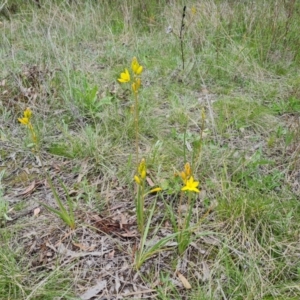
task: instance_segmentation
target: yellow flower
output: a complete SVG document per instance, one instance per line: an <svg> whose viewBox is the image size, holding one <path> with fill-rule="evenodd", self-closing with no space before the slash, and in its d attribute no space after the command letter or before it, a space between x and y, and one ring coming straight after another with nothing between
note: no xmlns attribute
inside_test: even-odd
<svg viewBox="0 0 300 300"><path fill-rule="evenodd" d="M189 163L187 162L184 167L184 171L180 172L179 174L182 179L184 183L185 185L187 181L191 176L192 174L191 168Z"/></svg>
<svg viewBox="0 0 300 300"><path fill-rule="evenodd" d="M187 180L184 187L182 187L181 191L191 191L199 193L201 191L197 188L199 184L199 182L198 181L194 181L193 175L192 177L191 175L190 179Z"/></svg>
<svg viewBox="0 0 300 300"><path fill-rule="evenodd" d="M191 175L191 168L189 163L187 162L184 167L184 171L188 179Z"/></svg>
<svg viewBox="0 0 300 300"><path fill-rule="evenodd" d="M193 15L195 15L197 11L195 7L193 6L191 9L192 16Z"/></svg>
<svg viewBox="0 0 300 300"><path fill-rule="evenodd" d="M138 62L137 58L135 56L132 60L131 67L132 71L137 75L140 75L142 72L143 68Z"/></svg>
<svg viewBox="0 0 300 300"><path fill-rule="evenodd" d="M141 179L145 179L146 177L146 163L144 158L143 158L140 163L138 168L138 172L141 177Z"/></svg>
<svg viewBox="0 0 300 300"><path fill-rule="evenodd" d="M133 84L132 82L132 90L136 93L137 93L140 87L141 83L141 82L140 78L137 78Z"/></svg>
<svg viewBox="0 0 300 300"><path fill-rule="evenodd" d="M184 171L179 174L182 179L185 185L187 180L188 179L185 172Z"/></svg>
<svg viewBox="0 0 300 300"><path fill-rule="evenodd" d="M23 114L24 115L23 118L18 118L18 120L21 124L26 125L28 125L29 127L30 123L30 119L32 115L32 110L31 112L30 108L26 108L26 109Z"/></svg>
<svg viewBox="0 0 300 300"><path fill-rule="evenodd" d="M120 78L117 80L121 83L126 83L130 81L130 75L128 69L124 69L126 70L120 74Z"/></svg>
<svg viewBox="0 0 300 300"><path fill-rule="evenodd" d="M146 163L144 158L143 158L140 163L138 167L138 175L135 175L134 178L135 182L139 185L142 185L143 182L146 177Z"/></svg>
<svg viewBox="0 0 300 300"><path fill-rule="evenodd" d="M162 188L158 187L151 189L150 192L151 193L162 191Z"/></svg>
<svg viewBox="0 0 300 300"><path fill-rule="evenodd" d="M136 174L134 177L135 182L139 185L141 185L141 180Z"/></svg>
<svg viewBox="0 0 300 300"><path fill-rule="evenodd" d="M30 108L26 108L26 110L24 112L24 117L30 119L32 115L32 110L31 112Z"/></svg>
<svg viewBox="0 0 300 300"><path fill-rule="evenodd" d="M29 118L25 117L21 118L18 118L18 120L21 124L26 125L28 125L30 121L29 122Z"/></svg>

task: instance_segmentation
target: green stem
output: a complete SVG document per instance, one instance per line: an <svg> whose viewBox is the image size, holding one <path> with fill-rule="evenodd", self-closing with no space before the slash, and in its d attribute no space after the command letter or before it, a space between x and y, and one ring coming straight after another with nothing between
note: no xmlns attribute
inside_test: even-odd
<svg viewBox="0 0 300 300"><path fill-rule="evenodd" d="M137 92L134 92L135 102L135 128L136 138L135 136L136 144L136 163L137 167L139 163L139 148L138 150L139 144L139 113L138 100L138 96Z"/></svg>
<svg viewBox="0 0 300 300"><path fill-rule="evenodd" d="M144 232L144 180L141 185L138 186L138 191L137 200L136 209L138 228L142 236Z"/></svg>

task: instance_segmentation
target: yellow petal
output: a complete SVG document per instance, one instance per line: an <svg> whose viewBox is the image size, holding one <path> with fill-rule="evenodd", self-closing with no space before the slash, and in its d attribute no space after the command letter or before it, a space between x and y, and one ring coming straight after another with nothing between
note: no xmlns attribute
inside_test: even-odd
<svg viewBox="0 0 300 300"><path fill-rule="evenodd" d="M184 169L186 170L184 171L187 177L190 177L191 175L191 168L189 163L187 162L185 165Z"/></svg>
<svg viewBox="0 0 300 300"><path fill-rule="evenodd" d="M139 64L138 68L137 68L135 73L138 75L140 75L142 73L143 69L144 68L140 65Z"/></svg>
<svg viewBox="0 0 300 300"><path fill-rule="evenodd" d="M21 124L26 125L30 124L29 123L29 119L26 117L22 117L24 118L18 118L18 120Z"/></svg>
<svg viewBox="0 0 300 300"><path fill-rule="evenodd" d="M191 191L199 193L201 191L196 187L198 187L199 183L198 181L194 181L194 179L192 175L191 178L187 180L185 186L180 190L185 191Z"/></svg>
<svg viewBox="0 0 300 300"><path fill-rule="evenodd" d="M117 80L121 83L125 83L130 81L130 75L128 69L124 69L126 70L120 74L120 78Z"/></svg>
<svg viewBox="0 0 300 300"><path fill-rule="evenodd" d="M134 71L135 71L137 66L138 66L138 62L136 57L133 57L131 65L131 69Z"/></svg>
<svg viewBox="0 0 300 300"><path fill-rule="evenodd" d="M143 158L140 163L138 167L138 172L142 179L144 179L146 176L146 163L144 158Z"/></svg>
<svg viewBox="0 0 300 300"><path fill-rule="evenodd" d="M139 185L141 185L141 181L139 177L136 175L134 177L135 182Z"/></svg>
<svg viewBox="0 0 300 300"><path fill-rule="evenodd" d="M135 82L136 82L136 85L138 89L140 88L141 84L141 79L139 78L137 78Z"/></svg>
<svg viewBox="0 0 300 300"><path fill-rule="evenodd" d="M162 188L158 187L151 189L150 192L151 193L162 191Z"/></svg>
<svg viewBox="0 0 300 300"><path fill-rule="evenodd" d="M134 93L137 93L138 91L137 87L135 82L133 83L132 84L132 89Z"/></svg>
<svg viewBox="0 0 300 300"><path fill-rule="evenodd" d="M132 71L137 75L141 74L141 73L143 69L143 67L139 65L138 61L136 57L135 56L132 60L131 67Z"/></svg>
<svg viewBox="0 0 300 300"><path fill-rule="evenodd" d="M191 187L185 186L180 190L185 191L190 191L198 193L200 193L200 190L194 187Z"/></svg>
<svg viewBox="0 0 300 300"><path fill-rule="evenodd" d="M146 177L146 170L144 170L146 169L142 170L141 174L140 174L142 179L145 179Z"/></svg>
<svg viewBox="0 0 300 300"><path fill-rule="evenodd" d="M30 119L32 115L32 110L31 112L30 108L26 108L26 110L24 112L24 117Z"/></svg>
<svg viewBox="0 0 300 300"><path fill-rule="evenodd" d="M141 82L140 78L137 78L133 84L132 82L132 90L136 93L137 93L140 87L141 83Z"/></svg>
<svg viewBox="0 0 300 300"><path fill-rule="evenodd" d="M185 184L186 184L187 178L186 173L185 172L181 172L180 175L180 176L182 179L184 183Z"/></svg>

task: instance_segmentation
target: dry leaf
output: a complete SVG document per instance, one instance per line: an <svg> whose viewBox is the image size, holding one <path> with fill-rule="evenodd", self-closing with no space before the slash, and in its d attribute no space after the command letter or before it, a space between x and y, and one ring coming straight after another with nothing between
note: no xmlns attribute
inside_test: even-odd
<svg viewBox="0 0 300 300"><path fill-rule="evenodd" d="M119 204L115 206L114 206L109 209L109 211L115 210L119 208L121 208L125 205L123 204Z"/></svg>
<svg viewBox="0 0 300 300"><path fill-rule="evenodd" d="M89 249L90 247L83 245L79 243L72 242L73 245L77 247L81 250L87 251L85 250L91 250Z"/></svg>
<svg viewBox="0 0 300 300"><path fill-rule="evenodd" d="M36 241L35 239L30 247L29 251L27 252L29 253L33 252L35 250L37 242Z"/></svg>
<svg viewBox="0 0 300 300"><path fill-rule="evenodd" d="M208 265L205 261L202 262L203 270L203 279L201 280L206 281L210 279L210 271Z"/></svg>
<svg viewBox="0 0 300 300"><path fill-rule="evenodd" d="M182 283L184 287L184 288L189 289L191 289L191 286L187 279L179 272L177 272L177 275L180 280Z"/></svg>
<svg viewBox="0 0 300 300"><path fill-rule="evenodd" d="M25 195L29 194L35 190L36 186L36 181L34 180L24 191L19 194L19 196Z"/></svg>
<svg viewBox="0 0 300 300"><path fill-rule="evenodd" d="M108 255L109 260L110 259L114 258L115 250L111 251Z"/></svg>
<svg viewBox="0 0 300 300"><path fill-rule="evenodd" d="M126 233L121 233L120 236L125 237L134 237L138 236L138 233L135 231L127 231L126 229Z"/></svg>
<svg viewBox="0 0 300 300"><path fill-rule="evenodd" d="M52 164L52 167L57 171L61 171L61 167L57 164L53 163L55 164Z"/></svg>
<svg viewBox="0 0 300 300"><path fill-rule="evenodd" d="M40 212L41 211L40 208L35 208L34 211L33 216L37 216Z"/></svg>
<svg viewBox="0 0 300 300"><path fill-rule="evenodd" d="M123 223L124 225L127 224L127 220L125 215L121 213L120 216L120 229L123 229Z"/></svg>
<svg viewBox="0 0 300 300"><path fill-rule="evenodd" d="M61 243L58 247L58 253L62 254L66 256L70 256L72 258L78 258L88 256L101 256L101 257L105 254L109 252L110 251L105 249L101 251L85 252L79 252L79 253L72 251L68 249L62 244Z"/></svg>
<svg viewBox="0 0 300 300"><path fill-rule="evenodd" d="M102 290L106 287L107 283L107 281L105 280L101 281L99 281L96 285L92 287L79 297L83 300L88 300L94 297Z"/></svg>
<svg viewBox="0 0 300 300"><path fill-rule="evenodd" d="M193 151L193 149L191 145L188 141L185 142L187 150L191 152Z"/></svg>
<svg viewBox="0 0 300 300"><path fill-rule="evenodd" d="M118 274L117 272L115 275L115 289L117 293L118 293L121 286L121 285Z"/></svg>
<svg viewBox="0 0 300 300"><path fill-rule="evenodd" d="M154 187L155 185L150 177L148 177L147 175L146 180L150 187Z"/></svg>

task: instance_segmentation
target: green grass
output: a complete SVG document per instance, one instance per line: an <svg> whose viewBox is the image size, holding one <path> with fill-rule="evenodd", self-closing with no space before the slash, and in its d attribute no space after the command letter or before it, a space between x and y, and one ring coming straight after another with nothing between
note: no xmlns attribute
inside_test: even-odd
<svg viewBox="0 0 300 300"><path fill-rule="evenodd" d="M300 232L299 131L300 102L299 49L300 4L296 1L262 1L238 3L234 1L191 1L186 8L184 39L185 71L182 70L180 42L178 36L182 18L183 1L115 1L104 3L97 1L44 1L40 8L33 2L10 0L0 14L0 171L3 176L0 187L0 296L4 299L76 299L97 284L97 280L107 280L107 287L98 293L98 297L121 295L125 299L141 297L144 289L158 299L300 299L299 236ZM139 96L139 156L146 158L148 182L165 189L163 202L158 198L143 246L147 249L173 233L170 217L164 202L172 207L176 222L178 211L187 212L187 207L180 200L181 181L173 177L188 162L192 163L195 180L199 180L201 192L193 207L190 226L195 226L189 247L179 256L175 238L166 246L167 250L157 252L135 270L134 259L141 238L136 232L135 205L136 189L133 179L136 169L135 149L136 135L131 86L121 85L116 81L135 55L143 67L142 86ZM41 202L57 209L49 186L45 183L39 155L61 199L72 198L77 230L70 232L59 218L43 209ZM32 152L30 136L18 121L27 106L33 111L32 121L40 142L40 154ZM154 202L153 194L145 197L145 221ZM176 272L183 274L193 288L185 289ZM69 256L59 250L60 243L70 251ZM168 26L172 27L174 35L165 33ZM68 190L60 188L59 177ZM202 108L206 116L203 129ZM38 214L34 215L35 208L42 208ZM192 15L192 6L196 7L196 14Z"/></svg>

